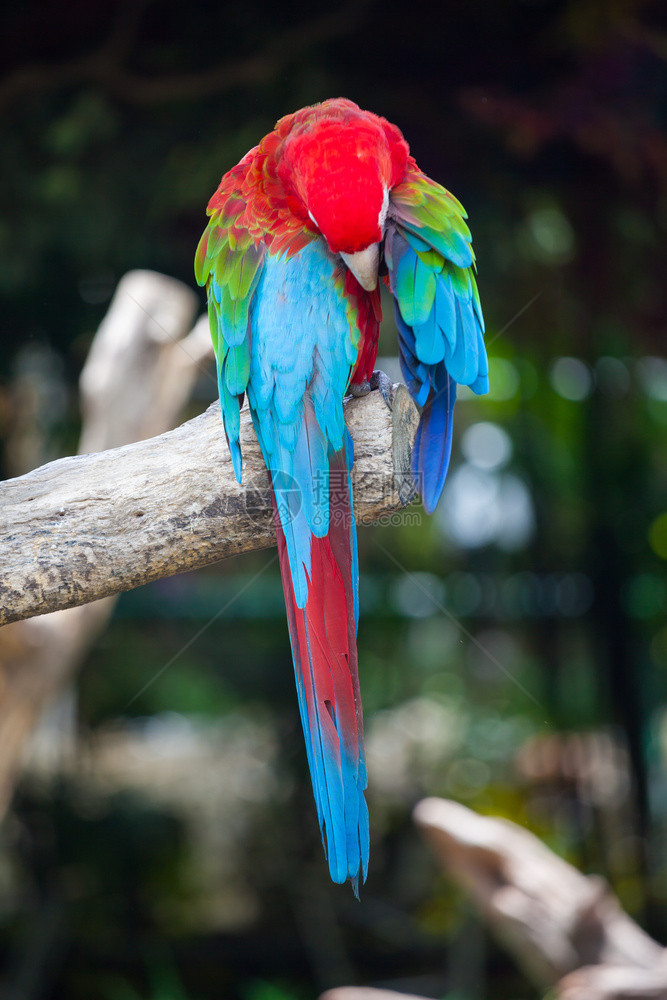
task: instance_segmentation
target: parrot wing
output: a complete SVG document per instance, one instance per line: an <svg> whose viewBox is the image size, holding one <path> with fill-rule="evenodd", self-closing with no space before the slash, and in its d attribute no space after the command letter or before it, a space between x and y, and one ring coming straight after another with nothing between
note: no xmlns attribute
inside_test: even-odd
<svg viewBox="0 0 667 1000"><path fill-rule="evenodd" d="M246 173L245 164L252 152L242 162L225 176L208 209L210 219L197 248L195 259L195 276L200 285L208 284L208 310L209 324L216 360L219 395L224 426L236 478L240 484L242 477L242 458L239 439L240 431L240 411L250 374L251 339L249 317L251 304L261 273L266 251L264 243L255 240L242 222L247 207L241 186Z"/></svg>
<svg viewBox="0 0 667 1000"><path fill-rule="evenodd" d="M427 512L432 513L442 492L451 453L452 423L457 383L468 385L477 394L488 392L488 365L484 339L484 322L474 274L474 255L464 209L455 197L420 171L412 161L405 180L392 190L385 242L385 254L390 286L394 299L402 372L412 395L422 412L413 450L413 472Z"/></svg>

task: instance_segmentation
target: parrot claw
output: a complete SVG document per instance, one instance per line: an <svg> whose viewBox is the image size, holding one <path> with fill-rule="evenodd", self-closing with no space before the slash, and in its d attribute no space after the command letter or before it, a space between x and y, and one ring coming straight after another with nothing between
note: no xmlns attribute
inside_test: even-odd
<svg viewBox="0 0 667 1000"><path fill-rule="evenodd" d="M387 407L391 410L393 406L393 386L388 377L382 370L374 370L370 379L359 383L354 383L349 386L349 394L356 398L362 397L367 395L373 390L379 390L380 393Z"/></svg>
<svg viewBox="0 0 667 1000"><path fill-rule="evenodd" d="M366 396L371 390L371 384L367 379L360 383L353 383L349 385L349 391L350 395L356 398Z"/></svg>
<svg viewBox="0 0 667 1000"><path fill-rule="evenodd" d="M378 389L385 403L390 410L393 408L393 394L394 396L393 386L387 375L382 370L374 370L371 377L369 384L371 390Z"/></svg>

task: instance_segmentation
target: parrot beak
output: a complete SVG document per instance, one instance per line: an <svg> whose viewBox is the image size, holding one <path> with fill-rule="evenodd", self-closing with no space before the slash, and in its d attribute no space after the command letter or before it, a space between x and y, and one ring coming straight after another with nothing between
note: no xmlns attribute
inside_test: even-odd
<svg viewBox="0 0 667 1000"><path fill-rule="evenodd" d="M353 253L341 253L340 255L361 286L367 291L372 291L377 287L379 262L379 243L375 243L363 250Z"/></svg>

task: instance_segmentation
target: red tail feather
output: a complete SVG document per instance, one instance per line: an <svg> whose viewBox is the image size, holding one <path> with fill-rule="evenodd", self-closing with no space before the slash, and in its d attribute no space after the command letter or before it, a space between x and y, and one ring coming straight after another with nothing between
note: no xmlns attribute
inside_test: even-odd
<svg viewBox="0 0 667 1000"><path fill-rule="evenodd" d="M311 568L307 603L303 609L298 607L294 595L285 537L276 511L276 531L300 708L315 799L332 878L339 883L351 878L355 887L360 875L365 878L368 856L368 816L363 791L366 786L366 773L363 749L363 731L357 665L355 603L356 561L351 542L352 525L344 454L341 462L332 460L332 473L342 472L341 484L331 482L330 534L323 538L311 537Z"/></svg>

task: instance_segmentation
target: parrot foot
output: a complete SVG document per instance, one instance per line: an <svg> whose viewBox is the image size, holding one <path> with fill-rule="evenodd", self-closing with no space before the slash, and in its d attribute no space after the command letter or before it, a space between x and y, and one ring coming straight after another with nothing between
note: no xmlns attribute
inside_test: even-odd
<svg viewBox="0 0 667 1000"><path fill-rule="evenodd" d="M348 390L350 395L356 398L360 398L369 394L371 390L371 386L369 380L364 380L363 382L350 384Z"/></svg>
<svg viewBox="0 0 667 1000"><path fill-rule="evenodd" d="M393 386L387 375L382 370L374 370L369 381L370 389L373 390L377 389L380 393L385 403L390 410L393 408Z"/></svg>
<svg viewBox="0 0 667 1000"><path fill-rule="evenodd" d="M379 391L387 407L391 410L393 406L393 386L386 374L380 370L375 370L372 374L370 380L365 380L360 383L354 383L349 386L349 393L356 398L365 396L375 389Z"/></svg>

